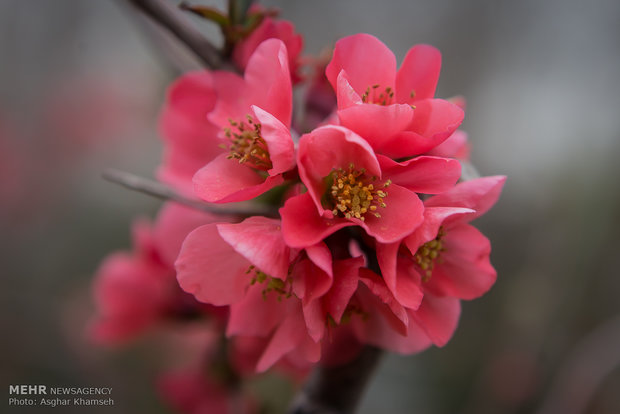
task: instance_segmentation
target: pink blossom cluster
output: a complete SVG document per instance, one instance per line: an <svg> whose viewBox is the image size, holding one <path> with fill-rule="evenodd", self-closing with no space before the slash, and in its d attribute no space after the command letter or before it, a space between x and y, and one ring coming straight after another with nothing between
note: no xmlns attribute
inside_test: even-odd
<svg viewBox="0 0 620 414"><path fill-rule="evenodd" d="M497 276L490 262L490 241L469 223L489 210L498 198L506 177L494 176L461 181L461 162L469 157L467 134L457 129L465 117L461 99L445 100L434 97L442 60L438 50L425 44L411 47L398 69L394 54L377 38L363 33L338 40L325 70L304 78L299 75L301 39L287 23L267 19L248 41L240 44L233 55L244 72L204 71L185 74L171 86L160 122L166 150L157 176L180 193L211 203L245 208L249 214L224 216L207 214L171 204L165 206L153 227L139 222L134 229L134 252L113 254L101 265L95 289L100 315L93 325L93 335L102 340L125 339L162 320L181 320L205 314L234 351L229 364L236 376L265 371L276 364L298 373L315 363L337 364L355 356L355 351L368 344L405 355L448 343L458 324L461 300L475 299L489 290ZM192 373L163 382L177 400L193 400L174 391L180 382L212 382ZM293 106L293 86L305 79L307 96Z"/></svg>

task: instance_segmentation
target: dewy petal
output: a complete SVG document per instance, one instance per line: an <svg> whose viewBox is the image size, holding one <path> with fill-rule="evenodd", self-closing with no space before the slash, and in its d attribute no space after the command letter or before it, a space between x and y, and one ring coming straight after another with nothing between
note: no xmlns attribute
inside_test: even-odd
<svg viewBox="0 0 620 414"><path fill-rule="evenodd" d="M335 46L333 57L326 69L326 75L333 88L337 91L337 78L341 70L345 70L348 76L348 80L358 94L363 94L368 87L378 84L382 87L394 87L396 71L396 60L394 55L387 46L375 37L368 34L357 34L340 39Z"/></svg>
<svg viewBox="0 0 620 414"><path fill-rule="evenodd" d="M425 203L426 206L449 206L471 208L477 212L468 217L470 221L486 212L495 204L498 199L506 179L506 176L489 176L463 182L458 184L452 189L442 194L431 197Z"/></svg>
<svg viewBox="0 0 620 414"><path fill-rule="evenodd" d="M261 134L267 145L270 159L274 167L267 172L272 176L285 172L291 169L295 166L295 151L293 142L290 131L285 125L272 115L256 106L251 106L256 118L261 125Z"/></svg>
<svg viewBox="0 0 620 414"><path fill-rule="evenodd" d="M260 216L248 218L239 224L219 224L217 228L221 238L231 246L238 253L244 257L261 271L273 277L285 280L287 276L289 264L290 249L283 241L280 221Z"/></svg>
<svg viewBox="0 0 620 414"><path fill-rule="evenodd" d="M444 192L454 187L461 174L461 165L457 160L445 158L428 156L420 156L409 160L402 163L398 163L385 156L378 155L378 159L382 168L383 174L395 183L417 193L436 194Z"/></svg>
<svg viewBox="0 0 620 414"><path fill-rule="evenodd" d="M215 224L208 224L198 228L190 233L184 242L175 265L177 273L177 278L182 289L192 294L200 301L218 306L231 304L241 299L246 288L251 278L245 273L251 264L231 248L232 247L222 240Z"/></svg>
<svg viewBox="0 0 620 414"><path fill-rule="evenodd" d="M380 218L368 213L364 222L356 219L356 224L366 229L367 233L376 239L381 243L391 243L402 239L412 233L423 221L423 204L415 193L405 188L395 184L391 184L387 190L388 195L385 199L387 207L376 209L380 216Z"/></svg>
<svg viewBox="0 0 620 414"><path fill-rule="evenodd" d="M369 175L381 177L381 171L376 157L369 143L349 129L337 126L325 126L316 129L302 137L299 143L298 158L299 173L302 180L308 189L320 214L325 213L321 203L321 198L326 189L324 179L335 169L341 168L346 169L352 163L356 169L364 168ZM327 217L331 217L331 210L327 210Z"/></svg>
<svg viewBox="0 0 620 414"><path fill-rule="evenodd" d="M260 44L249 60L244 77L250 102L270 113L286 126L290 126L292 113L292 89L286 45L280 40L272 38L264 41Z"/></svg>
<svg viewBox="0 0 620 414"><path fill-rule="evenodd" d="M413 119L414 111L409 105L403 104L394 104L385 106L372 104L357 104L344 109L338 110L338 114L341 124L355 132L368 141L373 148L379 148L394 135L407 129Z"/></svg>
<svg viewBox="0 0 620 414"><path fill-rule="evenodd" d="M284 206L279 211L282 218L282 231L285 242L292 247L305 247L314 245L343 227L354 226L356 223L346 220L342 220L330 219L320 216L309 193L305 193L298 196L293 197L287 200Z"/></svg>
<svg viewBox="0 0 620 414"><path fill-rule="evenodd" d="M426 293L420 307L417 311L411 311L409 314L426 332L434 344L441 347L447 343L454 333L458 324L461 309L460 304L460 300L452 297L439 297Z"/></svg>
<svg viewBox="0 0 620 414"><path fill-rule="evenodd" d="M228 154L220 154L220 155L196 173L193 179L195 195L209 202L221 203L243 201L251 199L259 195L280 184L284 181L282 175L272 176L265 179L252 169L240 163L236 160L227 158Z"/></svg>
<svg viewBox="0 0 620 414"><path fill-rule="evenodd" d="M416 45L408 51L396 76L396 101L400 103L413 103L415 100L433 98L438 80L441 66L441 54L437 49L429 45Z"/></svg>
<svg viewBox="0 0 620 414"><path fill-rule="evenodd" d="M489 260L491 248L490 243L487 238L471 225L463 224L449 229L444 239L445 252L442 253L443 260L437 265L429 282L429 288L441 294L464 299L474 299L486 293L496 281L496 272Z"/></svg>

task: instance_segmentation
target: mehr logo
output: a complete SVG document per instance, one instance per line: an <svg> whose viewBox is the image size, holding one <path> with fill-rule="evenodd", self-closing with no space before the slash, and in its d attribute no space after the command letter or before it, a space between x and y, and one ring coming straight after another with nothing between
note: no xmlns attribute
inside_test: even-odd
<svg viewBox="0 0 620 414"><path fill-rule="evenodd" d="M9 394L30 395L42 395L47 394L47 387L44 385L9 385Z"/></svg>

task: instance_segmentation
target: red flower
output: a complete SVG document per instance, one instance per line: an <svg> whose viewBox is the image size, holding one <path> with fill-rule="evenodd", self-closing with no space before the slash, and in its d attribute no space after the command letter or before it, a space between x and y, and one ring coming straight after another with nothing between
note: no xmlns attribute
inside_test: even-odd
<svg viewBox="0 0 620 414"><path fill-rule="evenodd" d="M396 71L396 60L392 52L378 39L368 34L358 34L341 39L337 42L332 60L326 70L326 74L338 97L338 114L341 124L364 137L377 152L396 158L406 157L424 153L441 143L453 133L462 121L464 114L458 106L447 101L433 98L439 75L441 60L440 52L428 45L418 45L409 50L400 68Z"/></svg>
<svg viewBox="0 0 620 414"><path fill-rule="evenodd" d="M298 161L300 177L308 189L307 193L290 198L281 211L284 238L289 246L300 247L309 246L317 243L336 231L347 226L360 226L371 236L383 243L396 242L409 234L422 223L423 206L416 192L432 194L442 192L453 186L460 175L460 165L456 160L423 156L399 163L381 155L377 156L367 142L355 133L345 128L336 126L321 127L302 137L299 144Z"/></svg>
<svg viewBox="0 0 620 414"><path fill-rule="evenodd" d="M249 61L244 78L229 72L213 72L214 84L217 95L217 103L207 118L220 129L220 154L196 173L193 180L195 193L206 201L222 203L247 200L255 197L283 182L282 174L294 167L294 146L289 129L291 121L292 95L286 48L282 41L275 39L269 39L260 44Z"/></svg>

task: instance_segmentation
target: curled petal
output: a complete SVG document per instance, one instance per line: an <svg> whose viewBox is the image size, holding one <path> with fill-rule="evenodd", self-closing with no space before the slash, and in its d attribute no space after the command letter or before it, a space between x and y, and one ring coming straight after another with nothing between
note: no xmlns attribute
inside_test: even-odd
<svg viewBox="0 0 620 414"><path fill-rule="evenodd" d="M282 175L271 176L264 178L251 168L239 163L237 160L227 158L228 154L221 154L197 172L193 178L195 195L209 202L222 203L242 201L249 200L263 193L280 184L284 181Z"/></svg>
<svg viewBox="0 0 620 414"><path fill-rule="evenodd" d="M428 45L416 45L408 51L396 76L396 98L399 103L412 103L417 100L424 99L433 98L438 80L441 66L441 53L435 48Z"/></svg>
<svg viewBox="0 0 620 414"><path fill-rule="evenodd" d="M394 55L388 47L375 37L368 34L358 34L340 39L335 46L333 57L326 69L326 75L333 88L337 91L337 75L344 69L347 73L349 82L358 94L362 94L368 87L378 84L384 87L394 87L396 71L396 60Z"/></svg>
<svg viewBox="0 0 620 414"><path fill-rule="evenodd" d="M271 276L284 280L287 276L289 264L290 249L283 241L280 221L259 216L254 216L236 224L220 224L216 226L222 239L231 246L238 253L254 265L261 271Z"/></svg>
<svg viewBox="0 0 620 414"><path fill-rule="evenodd" d="M436 194L444 192L454 187L461 174L461 168L460 164L457 160L446 158L427 156L420 156L409 160L402 163L398 163L385 156L378 155L378 156L384 175L389 178L395 183L417 193L432 194Z"/></svg>

